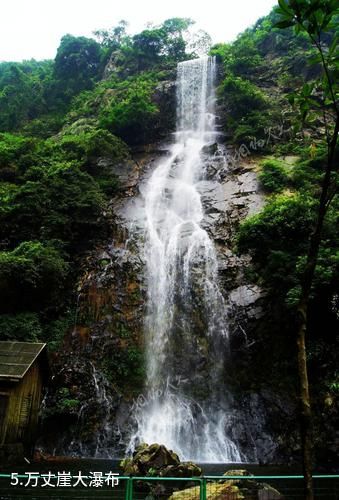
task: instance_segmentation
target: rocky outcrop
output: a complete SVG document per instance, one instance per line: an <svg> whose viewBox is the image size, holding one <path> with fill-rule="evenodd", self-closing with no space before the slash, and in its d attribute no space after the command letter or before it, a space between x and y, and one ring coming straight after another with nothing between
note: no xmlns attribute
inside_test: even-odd
<svg viewBox="0 0 339 500"><path fill-rule="evenodd" d="M120 193L111 201L107 217L111 220L112 238L88 257L78 287L78 306L74 326L65 340L63 349L54 359L55 375L45 402L44 434L39 444L41 448L59 455L120 456L124 454L133 423L131 418L138 396L142 395L145 375L143 361L143 320L145 312L146 286L144 278L143 225L145 215L143 194L147 180L159 160L168 154L166 145L158 144L134 150L133 159L117 165L111 165L112 173L119 179ZM214 237L218 256L220 279L227 307L231 346L237 354L238 369L245 371L251 358L252 346L256 346L255 327L265 311L265 293L245 277L250 257L237 255L234 250L234 235L241 220L261 207L263 203L255 172L255 162L251 161L235 166L227 162L227 150L221 145L215 145L206 154L209 158L205 180L199 184L205 211L204 228ZM235 412L228 415L228 430L231 438L241 446L249 460L276 461L281 455L279 444L280 427L274 430L267 416L271 415L274 423L281 407L291 407L275 401L274 391L249 390L247 380L245 393L238 381L238 374L233 378L232 357L228 363L227 384L235 387L232 406ZM204 369L208 370L208 357L198 332L203 325L197 324L197 345L187 359L187 370L192 366L200 366L201 380L198 397L204 397ZM57 437L52 431L54 424L62 415L63 423ZM110 162L105 157L98 162Z"/></svg>
<svg viewBox="0 0 339 500"><path fill-rule="evenodd" d="M176 92L175 75L173 75L173 80L165 80L159 83L156 87L151 100L156 104L159 110L157 126L159 137L165 139L168 135L168 131L175 131L176 119L175 111L176 107Z"/></svg>
<svg viewBox="0 0 339 500"><path fill-rule="evenodd" d="M177 454L171 450L168 450L165 446L157 444L148 445L144 443L137 447L131 458L124 459L120 464L123 470L125 475L141 476L172 477L195 477L201 475L201 468L191 462L181 462Z"/></svg>
<svg viewBox="0 0 339 500"><path fill-rule="evenodd" d="M127 458L122 461L120 465L122 467L124 475L129 475L139 477L145 477L182 478L191 478L200 476L202 472L201 468L191 462L181 462L177 454L173 450L168 450L165 446L157 444L148 445L144 443L137 447L131 458ZM138 480L135 483L136 490L146 492L153 498L160 498L158 497L168 498L176 488L187 488L193 485L191 481L176 482L174 481L166 482L168 481L144 480L142 481Z"/></svg>

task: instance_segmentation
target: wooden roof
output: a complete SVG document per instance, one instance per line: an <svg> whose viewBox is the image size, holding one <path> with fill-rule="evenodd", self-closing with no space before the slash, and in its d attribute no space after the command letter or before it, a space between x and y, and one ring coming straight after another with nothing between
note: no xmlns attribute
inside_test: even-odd
<svg viewBox="0 0 339 500"><path fill-rule="evenodd" d="M42 343L16 342L8 341L0 341L0 379L21 380L40 354L45 350L46 344Z"/></svg>

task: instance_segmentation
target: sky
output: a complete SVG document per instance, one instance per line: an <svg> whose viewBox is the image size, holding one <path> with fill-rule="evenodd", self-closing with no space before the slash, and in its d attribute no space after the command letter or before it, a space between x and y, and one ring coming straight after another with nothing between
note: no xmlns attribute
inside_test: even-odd
<svg viewBox="0 0 339 500"><path fill-rule="evenodd" d="M207 31L211 36L214 43L232 41L241 31L254 24L258 18L269 13L272 7L277 4L277 0L114 0L0 0L0 61L19 61L33 58L38 60L54 58L62 35L69 33L76 36L92 36L93 30L106 29L116 25L122 18L129 22L128 33L133 34L141 31L149 21L158 24L171 17L190 17L196 21L196 27Z"/></svg>

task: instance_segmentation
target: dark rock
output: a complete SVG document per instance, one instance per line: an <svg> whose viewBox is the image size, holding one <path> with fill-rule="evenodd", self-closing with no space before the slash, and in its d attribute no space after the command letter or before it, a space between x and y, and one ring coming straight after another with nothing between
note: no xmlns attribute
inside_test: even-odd
<svg viewBox="0 0 339 500"><path fill-rule="evenodd" d="M201 475L202 469L198 466L192 462L185 462L178 465L170 465L160 471L160 477L197 477Z"/></svg>
<svg viewBox="0 0 339 500"><path fill-rule="evenodd" d="M210 155L214 155L218 150L218 144L216 143L212 143L214 144L204 146L202 149L202 153L205 154Z"/></svg>
<svg viewBox="0 0 339 500"><path fill-rule="evenodd" d="M124 472L124 475L157 477L168 477L189 478L196 477L201 475L201 468L192 462L185 462L181 463L177 454L162 445L156 444L149 445L142 443L137 448L131 458L124 459L120 464ZM136 481L136 490L141 491L148 492L151 497L156 497L163 496L167 498L173 493L173 490L177 488L181 489L189 486L193 483L187 482L178 482Z"/></svg>
<svg viewBox="0 0 339 500"><path fill-rule="evenodd" d="M158 137L163 138L168 137L168 133L175 130L176 116L175 112L176 108L176 85L174 80L172 81L163 81L158 84L156 88L152 97L153 102L158 106L159 110L158 120L157 125L157 131Z"/></svg>
<svg viewBox="0 0 339 500"><path fill-rule="evenodd" d="M143 476L176 477L192 477L201 475L201 469L195 464L191 462L187 462L181 463L177 454L171 450L168 450L165 446L157 444L148 445L144 443L139 445L133 454L132 458L126 458L121 463L124 473L128 475Z"/></svg>

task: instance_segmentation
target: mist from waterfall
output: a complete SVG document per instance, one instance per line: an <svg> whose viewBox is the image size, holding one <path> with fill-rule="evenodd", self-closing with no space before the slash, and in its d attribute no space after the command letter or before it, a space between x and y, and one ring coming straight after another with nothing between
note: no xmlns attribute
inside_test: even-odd
<svg viewBox="0 0 339 500"><path fill-rule="evenodd" d="M230 422L228 416L230 402L224 382L225 364L228 354L228 334L224 300L218 286L218 265L213 241L203 227L204 214L202 197L199 191L199 183L203 180L206 163L210 158L209 148L216 141L215 112L215 80L216 66L213 56L179 63L177 74L177 126L176 139L169 156L159 164L149 180L145 195L146 216L145 254L148 297L145 333L147 379L143 403L135 407L136 430L129 443L130 452L139 442L163 444L178 453L181 459L202 462L239 462L244 459L235 443L229 436Z"/></svg>

